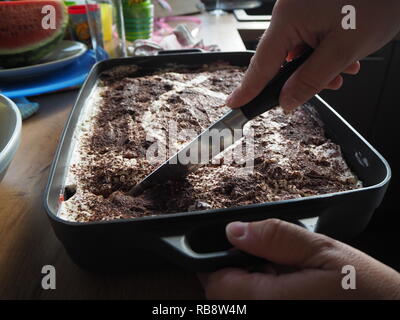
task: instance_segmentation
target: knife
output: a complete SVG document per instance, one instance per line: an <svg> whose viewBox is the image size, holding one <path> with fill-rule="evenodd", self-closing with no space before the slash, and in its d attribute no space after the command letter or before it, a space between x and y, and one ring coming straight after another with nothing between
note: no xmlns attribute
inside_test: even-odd
<svg viewBox="0 0 400 320"><path fill-rule="evenodd" d="M271 109L279 104L279 97L282 87L288 79L307 59L312 54L313 50L309 47L301 56L283 65L277 74L255 98L243 106L239 108L231 110L184 147L178 152L165 162L138 184L133 187L128 193L134 196L137 195L150 186L179 178L184 176L190 172L194 171L203 164L207 163L218 154L241 138L243 134L243 127L247 122L261 114ZM194 159L198 161L189 161Z"/></svg>

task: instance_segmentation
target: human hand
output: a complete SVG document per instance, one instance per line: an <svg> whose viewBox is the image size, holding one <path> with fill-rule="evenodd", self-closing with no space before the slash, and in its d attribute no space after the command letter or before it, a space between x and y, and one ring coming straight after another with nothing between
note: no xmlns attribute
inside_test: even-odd
<svg viewBox="0 0 400 320"><path fill-rule="evenodd" d="M280 96L280 104L287 112L307 101L323 89L339 89L344 81L340 73L357 74L360 68L359 60L379 49L393 38L400 29L398 18L400 14L400 0L387 0L384 4L380 1L350 0L332 0L328 1L314 0L278 0L273 10L271 24L262 37L252 60L241 84L228 98L226 102L229 107L234 108L240 107L251 100L259 93L278 71L285 59L290 60L301 52L304 45L312 46L315 50L307 61L290 77L282 89ZM344 5L353 5L356 10L356 30L344 30L341 23L344 16L341 12Z"/></svg>
<svg viewBox="0 0 400 320"><path fill-rule="evenodd" d="M267 263L263 272L249 272L245 270L236 268L223 269L209 275L201 277L208 299L400 299L400 274L369 256L347 245L326 236L308 231L296 225L275 219L269 219L259 222L245 223L235 222L228 225L226 230L229 241L237 248L254 255L267 259L271 263ZM355 279L356 289L343 289L342 280L345 275L341 271L346 264L355 267Z"/></svg>

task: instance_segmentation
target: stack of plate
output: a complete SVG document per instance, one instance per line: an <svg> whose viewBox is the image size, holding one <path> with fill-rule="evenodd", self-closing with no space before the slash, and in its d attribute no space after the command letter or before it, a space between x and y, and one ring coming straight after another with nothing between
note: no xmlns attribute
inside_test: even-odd
<svg viewBox="0 0 400 320"><path fill-rule="evenodd" d="M83 43L72 41L62 41L58 47L49 55L44 58L39 64L16 68L0 69L0 93L10 98L28 96L40 94L82 84L91 68L96 61L93 52L86 47Z"/></svg>

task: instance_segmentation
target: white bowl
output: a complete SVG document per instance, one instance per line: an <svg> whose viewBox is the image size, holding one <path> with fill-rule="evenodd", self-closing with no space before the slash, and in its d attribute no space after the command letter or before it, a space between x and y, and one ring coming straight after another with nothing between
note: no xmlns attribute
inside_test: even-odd
<svg viewBox="0 0 400 320"><path fill-rule="evenodd" d="M19 109L17 107L11 100L0 94L0 183L3 178L10 164L20 143L22 121Z"/></svg>

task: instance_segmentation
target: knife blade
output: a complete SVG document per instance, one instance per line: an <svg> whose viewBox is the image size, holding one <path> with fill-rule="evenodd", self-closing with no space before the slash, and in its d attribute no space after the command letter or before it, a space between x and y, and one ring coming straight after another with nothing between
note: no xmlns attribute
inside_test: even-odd
<svg viewBox="0 0 400 320"><path fill-rule="evenodd" d="M130 190L128 194L135 195L140 194L143 190L153 185L182 177L191 172L195 171L197 168L213 159L215 156L240 139L243 135L243 126L252 119L278 105L280 91L287 80L307 59L312 54L313 50L309 48L299 57L283 65L277 74L255 98L245 105L237 109L231 110L204 131L144 179Z"/></svg>

